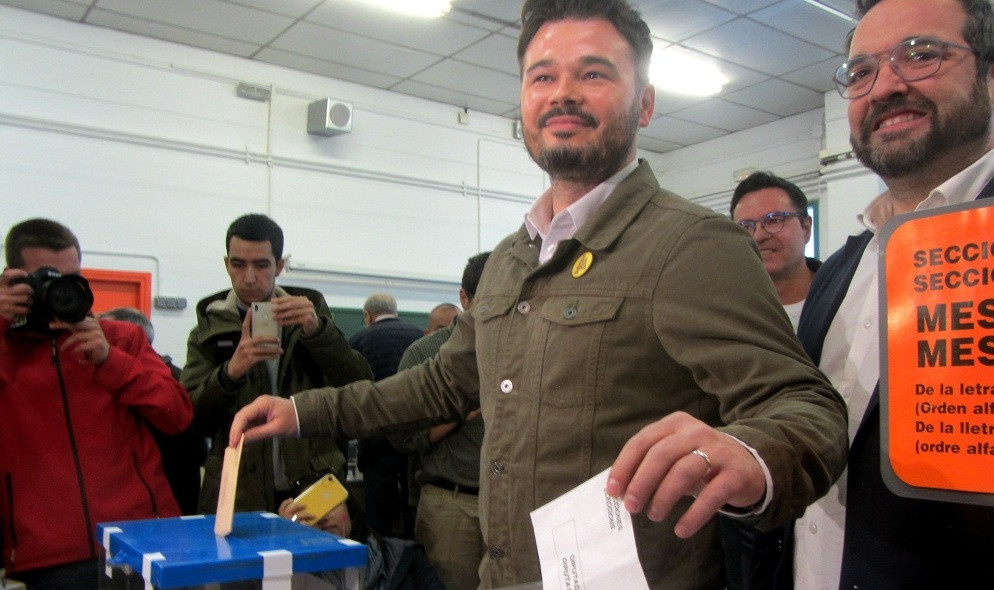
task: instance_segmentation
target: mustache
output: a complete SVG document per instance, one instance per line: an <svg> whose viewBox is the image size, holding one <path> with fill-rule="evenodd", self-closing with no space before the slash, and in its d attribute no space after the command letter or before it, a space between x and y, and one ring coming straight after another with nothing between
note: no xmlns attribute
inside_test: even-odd
<svg viewBox="0 0 994 590"><path fill-rule="evenodd" d="M925 98L912 99L905 95L898 95L873 105L865 117L862 131L866 136L876 127L878 120L890 111L900 108L908 108L934 114L936 111L935 103Z"/></svg>
<svg viewBox="0 0 994 590"><path fill-rule="evenodd" d="M571 105L564 107L557 107L550 110L545 113L539 118L538 123L539 127L545 127L550 118L562 116L569 116L578 118L585 124L592 127L596 127L600 122L592 115L583 111L578 107Z"/></svg>

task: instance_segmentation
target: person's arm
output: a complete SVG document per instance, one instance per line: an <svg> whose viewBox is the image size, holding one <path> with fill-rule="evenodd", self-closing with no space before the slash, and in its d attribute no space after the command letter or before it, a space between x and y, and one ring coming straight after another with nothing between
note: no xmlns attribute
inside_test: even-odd
<svg viewBox="0 0 994 590"><path fill-rule="evenodd" d="M235 414L229 434L229 444L235 445L244 433L246 442L275 437L336 435L346 437L379 436L458 420L479 407L479 377L475 354L475 331L470 314L459 314L459 326L434 360L377 382L359 381L342 388L322 388L299 392L286 401L263 395Z"/></svg>
<svg viewBox="0 0 994 590"><path fill-rule="evenodd" d="M160 431L170 435L182 432L192 421L192 406L188 395L158 354L151 347L143 330L135 325L119 322L103 322L91 317L72 327L72 333L61 345L64 351L76 357L81 362L91 362L98 366L93 377L99 384L115 395L120 402L130 407Z"/></svg>
<svg viewBox="0 0 994 590"><path fill-rule="evenodd" d="M668 251L652 253L664 260L653 299L653 325L662 346L694 374L701 390L717 397L724 426L714 428L687 414L671 414L651 424L630 439L614 463L609 477L608 494L625 498L626 508L633 512L646 511L651 520L661 519L682 495L695 495L697 499L678 522L675 533L682 538L693 534L720 509L731 507L748 510L766 500L769 506L756 516L758 526L770 527L800 516L808 505L824 493L845 467L848 442L846 404L803 352L760 261L754 241L726 221L711 216L693 224L683 231ZM772 478L772 490L766 488L764 464ZM748 449L756 450L759 460Z"/></svg>
<svg viewBox="0 0 994 590"><path fill-rule="evenodd" d="M281 325L300 325L302 330L300 342L308 351L316 361L329 386L342 386L357 380L372 379L373 373L366 359L359 353L350 347L344 335L334 322L331 312L324 300L316 305L306 297L298 295L274 298L274 314Z"/></svg>
<svg viewBox="0 0 994 590"><path fill-rule="evenodd" d="M282 352L278 340L264 337L252 338L250 331L252 310L249 310L241 324L241 331L238 342L230 359L218 365L211 345L205 342L199 327L194 327L188 338L187 360L181 374L181 381L190 393L198 429L203 432L212 432L225 423L238 402L238 394L246 383L248 371L257 363L279 356Z"/></svg>

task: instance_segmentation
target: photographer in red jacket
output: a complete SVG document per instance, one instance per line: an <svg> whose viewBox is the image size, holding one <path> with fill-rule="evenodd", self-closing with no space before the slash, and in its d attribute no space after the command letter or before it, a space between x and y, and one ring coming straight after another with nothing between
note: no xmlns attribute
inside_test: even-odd
<svg viewBox="0 0 994 590"><path fill-rule="evenodd" d="M96 319L90 311L93 296L80 272L81 252L78 240L68 228L49 219L30 219L12 227L5 240L6 268L0 276L0 417L0 523L3 533L3 560L8 576L25 582L29 588L97 589L99 539L94 538L98 522L173 516L181 514L162 470L160 454L145 422L171 435L182 431L192 420L192 408L188 396L150 345L141 329L129 323Z"/></svg>

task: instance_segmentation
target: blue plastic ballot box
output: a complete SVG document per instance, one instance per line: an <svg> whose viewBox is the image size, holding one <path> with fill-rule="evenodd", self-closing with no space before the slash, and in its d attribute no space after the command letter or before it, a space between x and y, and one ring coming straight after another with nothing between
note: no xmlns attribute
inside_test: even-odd
<svg viewBox="0 0 994 590"><path fill-rule="evenodd" d="M267 590L291 588L290 580L294 579L294 587L321 588L315 581L297 585L298 574L344 570L353 574L346 578L362 587L362 566L366 566L367 552L365 545L327 533L309 526L293 522L268 512L249 512L234 514L232 532L226 536L215 535L213 515L99 523L96 531L104 549L101 588L135 588L134 578L139 575L145 588L165 589L194 588L231 582L258 581L254 586ZM124 585L113 581L130 579ZM326 588L338 588L330 583ZM317 581L315 575L306 577Z"/></svg>

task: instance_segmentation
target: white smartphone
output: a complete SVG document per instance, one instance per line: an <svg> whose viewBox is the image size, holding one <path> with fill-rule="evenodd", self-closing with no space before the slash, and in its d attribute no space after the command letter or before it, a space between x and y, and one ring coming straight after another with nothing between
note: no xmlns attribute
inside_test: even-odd
<svg viewBox="0 0 994 590"><path fill-rule="evenodd" d="M253 337L258 337L263 336L276 338L278 341L280 337L280 327L273 316L272 303L267 301L265 302L252 302L252 315L251 332Z"/></svg>

